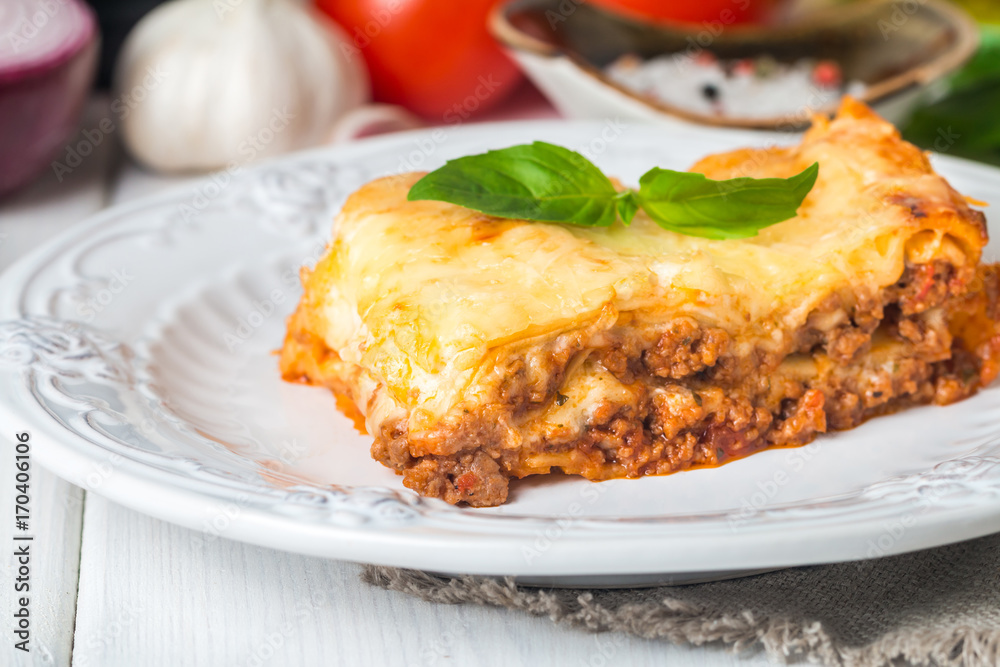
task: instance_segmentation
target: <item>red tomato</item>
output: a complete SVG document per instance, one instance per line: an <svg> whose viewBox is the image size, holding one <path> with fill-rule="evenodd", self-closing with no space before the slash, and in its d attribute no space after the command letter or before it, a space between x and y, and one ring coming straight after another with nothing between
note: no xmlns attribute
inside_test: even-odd
<svg viewBox="0 0 1000 667"><path fill-rule="evenodd" d="M695 2L688 0L591 0L592 4L617 12L645 20L664 21L678 21L699 23L716 21L726 24L733 24L759 21L765 18L775 6L781 4L783 0L699 0Z"/></svg>
<svg viewBox="0 0 1000 667"><path fill-rule="evenodd" d="M357 50L352 55L364 57L372 79L374 97L378 101L399 104L432 120L456 123L500 101L520 79L521 75L516 65L508 59L487 30L487 17L496 0L315 0L317 5L347 31Z"/></svg>

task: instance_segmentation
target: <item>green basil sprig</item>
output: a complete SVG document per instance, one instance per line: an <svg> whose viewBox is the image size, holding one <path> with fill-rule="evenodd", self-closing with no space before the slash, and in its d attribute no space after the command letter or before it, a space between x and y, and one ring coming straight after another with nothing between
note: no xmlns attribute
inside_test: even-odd
<svg viewBox="0 0 1000 667"><path fill-rule="evenodd" d="M424 176L409 190L408 199L445 201L498 217L602 227L610 226L618 219L628 226L640 207L662 228L688 235L714 239L746 238L756 235L760 229L794 217L797 210L816 182L819 166L814 164L796 176L785 178L712 180L700 174L655 168L642 175L639 190L617 191L609 178L581 154L562 147L540 141L447 161L446 165Z"/></svg>

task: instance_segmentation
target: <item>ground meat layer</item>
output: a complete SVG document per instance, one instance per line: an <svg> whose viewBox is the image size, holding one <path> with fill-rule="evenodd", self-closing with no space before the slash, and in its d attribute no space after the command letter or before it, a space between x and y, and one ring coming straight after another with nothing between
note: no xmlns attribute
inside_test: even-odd
<svg viewBox="0 0 1000 667"><path fill-rule="evenodd" d="M963 349L955 349L953 357L941 362L926 362L898 352L913 349L903 344L888 354L873 353L850 367L839 367L808 379L778 372L770 378L770 387L762 393L703 384L696 388L683 384L649 385L641 381L629 385L630 400L601 402L592 412L582 432L546 428L526 429L536 436L514 451L492 444L446 456L410 457L403 428L390 437L378 438L371 452L375 458L403 473L405 485L425 495L477 506L493 506L507 500L507 479L559 471L596 480L664 474L699 466L714 466L770 447L804 445L823 432L853 428L868 418L913 405L952 402L972 395L983 382L983 361ZM471 453L488 455L489 466L483 457L474 458ZM884 371L887 360L893 371Z"/></svg>

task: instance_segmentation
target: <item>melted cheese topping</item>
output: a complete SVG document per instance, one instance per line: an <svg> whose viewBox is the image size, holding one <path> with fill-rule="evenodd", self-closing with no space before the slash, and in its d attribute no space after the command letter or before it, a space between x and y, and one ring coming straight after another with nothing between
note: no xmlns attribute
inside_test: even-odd
<svg viewBox="0 0 1000 667"><path fill-rule="evenodd" d="M630 227L593 228L492 218L452 204L406 201L407 192L421 173L377 179L351 196L339 217L330 251L306 278L304 305L309 327L346 361L356 364L389 390L368 405L370 430L389 412L403 409L424 415L420 424L410 422L411 433L432 423L464 400L494 400L484 379L499 355L529 347L569 330L612 325L620 314L629 313L634 324L654 326L680 315L691 315L706 325L724 327L740 346L756 345L802 327L810 311L831 294L874 294L899 279L906 261L925 262L941 257L957 264L976 263L986 239L981 219L930 165L918 148L901 141L895 129L857 102L847 101L836 120L818 119L799 147L743 150L706 158L692 168L714 178L791 176L819 161L819 180L795 218L763 230L759 236L743 240L713 241L664 231L640 212Z"/></svg>

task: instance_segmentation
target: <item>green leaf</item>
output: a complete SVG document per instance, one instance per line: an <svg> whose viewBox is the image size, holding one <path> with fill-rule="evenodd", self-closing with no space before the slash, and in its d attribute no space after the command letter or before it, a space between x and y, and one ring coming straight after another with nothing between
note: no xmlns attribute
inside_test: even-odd
<svg viewBox="0 0 1000 667"><path fill-rule="evenodd" d="M508 218L571 223L587 226L610 226L616 220L616 211L628 212L627 205L619 204L618 194L610 180L595 166L581 155L565 148L543 142L535 142L448 161L445 166L424 176L409 191L408 200L433 200L449 202L491 215Z"/></svg>
<svg viewBox="0 0 1000 667"><path fill-rule="evenodd" d="M497 217L604 227L612 225L618 217L628 226L641 207L662 227L684 234L716 239L743 238L754 235L762 228L792 217L815 183L819 168L817 163L792 178L711 180L700 174L653 168L641 178L639 191L629 190L618 192L610 180L595 166L580 154L545 142L535 142L448 161L445 166L424 176L409 191L408 200L437 200L459 205Z"/></svg>
<svg viewBox="0 0 1000 667"><path fill-rule="evenodd" d="M983 25L982 30L982 43L975 57L950 80L950 92L946 97L916 111L903 130L904 138L928 150L956 155L1000 165L1000 117L996 111L1000 106L1000 26Z"/></svg>
<svg viewBox="0 0 1000 667"><path fill-rule="evenodd" d="M616 198L616 207L619 216L625 225L629 225L637 212L639 207L635 192L631 190L627 190L618 194Z"/></svg>
<svg viewBox="0 0 1000 667"><path fill-rule="evenodd" d="M949 86L952 93L987 84L995 84L1000 81L1000 26L982 25L981 30L981 40L979 48L973 58L957 73L950 79Z"/></svg>
<svg viewBox="0 0 1000 667"><path fill-rule="evenodd" d="M963 90L915 113L904 133L904 138L926 149L942 153L948 153L1000 165L1000 122L997 118L997 110L1000 106L1000 85Z"/></svg>
<svg viewBox="0 0 1000 667"><path fill-rule="evenodd" d="M799 174L786 179L776 178L759 179L739 178L720 181L711 180L701 174L653 168L641 177L637 199L640 206L660 227L685 234L713 239L747 238L756 235L760 229L794 217L799 207L816 182L819 169L817 162Z"/></svg>

